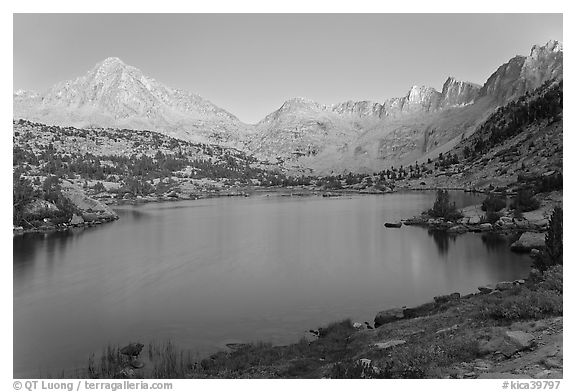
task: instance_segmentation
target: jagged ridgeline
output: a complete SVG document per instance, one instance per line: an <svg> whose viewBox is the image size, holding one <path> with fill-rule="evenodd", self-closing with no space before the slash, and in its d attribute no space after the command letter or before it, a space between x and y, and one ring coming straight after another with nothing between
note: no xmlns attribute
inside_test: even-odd
<svg viewBox="0 0 576 392"><path fill-rule="evenodd" d="M384 99L380 102L365 101L348 101L332 104L324 104L301 98L289 98L278 108L256 124L246 124L230 113L196 94L169 87L146 75L137 68L126 64L117 58L109 58L99 63L84 75L55 85L43 92L17 90L13 95L14 117L42 123L81 128L120 128L140 130L151 130L194 143L216 144L237 148L260 159L279 164L291 170L312 171L317 175L378 172L395 166L415 164L447 152L463 138L467 138L498 108L551 80L561 80L563 76L563 49L559 42L551 41L542 46L534 45L528 56L515 56L501 66L481 85L448 77L439 91L430 86L411 86L404 96ZM387 96L383 87L382 96Z"/></svg>

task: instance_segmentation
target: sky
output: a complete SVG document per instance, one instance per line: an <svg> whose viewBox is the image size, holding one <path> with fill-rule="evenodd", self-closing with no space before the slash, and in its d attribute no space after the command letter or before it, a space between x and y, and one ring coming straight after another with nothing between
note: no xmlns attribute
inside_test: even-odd
<svg viewBox="0 0 576 392"><path fill-rule="evenodd" d="M543 45L550 40L563 41L562 14L13 14L13 88L42 91L56 83L82 75L107 57L118 57L128 64L140 69L147 75L171 87L197 93L247 123L255 123L293 97L304 97L326 104L352 100L369 100L380 102L392 97L404 96L412 85L426 85L440 90L447 77L483 84L496 68L518 54L528 55L533 44Z"/></svg>

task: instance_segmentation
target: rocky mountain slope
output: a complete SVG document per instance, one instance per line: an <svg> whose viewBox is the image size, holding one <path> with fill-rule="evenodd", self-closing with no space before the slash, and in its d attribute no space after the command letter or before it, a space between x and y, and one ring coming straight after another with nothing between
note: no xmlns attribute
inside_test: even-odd
<svg viewBox="0 0 576 392"><path fill-rule="evenodd" d="M562 79L562 46L558 42L552 41L543 46L534 46L529 56L516 56L493 73L482 87L471 83L458 81L451 77L446 80L441 93L430 87L413 86L404 97L388 99L383 104L371 102L349 102L328 106L300 99L287 101L283 106L256 125L256 131L248 143L248 149L256 155L279 159L296 168L310 168L319 173L351 171L356 172L372 172L433 157L452 148L461 140L471 135L495 109L552 79Z"/></svg>
<svg viewBox="0 0 576 392"><path fill-rule="evenodd" d="M549 81L537 89L531 91L497 110L482 124L472 136L457 143L449 154L461 158L454 163L449 163L446 158L431 160L436 168L425 175L400 181L396 185L416 188L423 184L427 187L459 188L485 190L523 186L538 179L547 178L552 179L563 174L563 81Z"/></svg>
<svg viewBox="0 0 576 392"><path fill-rule="evenodd" d="M57 84L43 93L20 91L14 92L14 118L21 118L53 125L72 126L79 128L98 127L106 127L155 130L185 140L200 142L217 142L227 144L233 144L242 138L246 128L236 117L198 95L169 87L145 75L137 68L124 64L120 59L113 57L104 60L83 76Z"/></svg>

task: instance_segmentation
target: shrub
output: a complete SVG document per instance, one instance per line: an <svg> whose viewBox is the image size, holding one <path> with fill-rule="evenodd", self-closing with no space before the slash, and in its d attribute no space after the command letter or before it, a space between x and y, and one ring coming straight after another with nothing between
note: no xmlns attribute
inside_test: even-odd
<svg viewBox="0 0 576 392"><path fill-rule="evenodd" d="M560 294L563 293L563 265L558 265L550 268L544 272L542 282L540 283L540 287L546 290L555 291L559 292Z"/></svg>
<svg viewBox="0 0 576 392"><path fill-rule="evenodd" d="M503 299L494 298L494 302L488 304L483 310L480 315L481 319L486 317L502 321L512 321L530 319L540 319L546 316L562 315L562 295L555 290L539 289L535 291L529 291L527 295L512 295Z"/></svg>
<svg viewBox="0 0 576 392"><path fill-rule="evenodd" d="M483 211L490 212L497 212L501 210L506 207L506 200L500 197L493 194L489 194L483 202L481 207Z"/></svg>
<svg viewBox="0 0 576 392"><path fill-rule="evenodd" d="M551 175L547 176L540 177L537 184L537 192L540 193L553 191L558 190L562 190L563 186L563 177L562 173L557 172Z"/></svg>
<svg viewBox="0 0 576 392"><path fill-rule="evenodd" d="M35 194L34 190L29 180L21 176L20 173L14 173L13 180L13 225L21 225L24 221L25 217L24 214L24 207L34 198Z"/></svg>
<svg viewBox="0 0 576 392"><path fill-rule="evenodd" d="M511 207L516 210L523 212L532 211L537 209L541 206L538 200L534 198L532 190L528 189L523 189L518 192L512 203Z"/></svg>
<svg viewBox="0 0 576 392"><path fill-rule="evenodd" d="M350 319L346 319L341 321L331 323L325 327L319 328L319 336L322 338L330 338L343 336L347 337L355 330Z"/></svg>
<svg viewBox="0 0 576 392"><path fill-rule="evenodd" d="M93 186L93 189L96 194L97 193L106 192L106 189L104 185L99 181Z"/></svg>
<svg viewBox="0 0 576 392"><path fill-rule="evenodd" d="M449 191L440 189L437 192L436 199L432 208L428 212L429 215L436 218L443 218L449 220L456 220L461 219L462 215L456 208L455 203L450 203L448 192Z"/></svg>

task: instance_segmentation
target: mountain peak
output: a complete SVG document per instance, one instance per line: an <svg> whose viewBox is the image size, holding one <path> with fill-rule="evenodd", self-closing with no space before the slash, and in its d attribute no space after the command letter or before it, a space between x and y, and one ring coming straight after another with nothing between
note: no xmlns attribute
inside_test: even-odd
<svg viewBox="0 0 576 392"><path fill-rule="evenodd" d="M323 108L323 105L313 100L301 97L297 97L286 100L279 109L284 111L298 109L319 109Z"/></svg>
<svg viewBox="0 0 576 392"><path fill-rule="evenodd" d="M104 67L109 66L124 66L126 65L120 58L116 57L108 57L98 64L97 66L101 67L104 66Z"/></svg>
<svg viewBox="0 0 576 392"><path fill-rule="evenodd" d="M561 43L556 40L549 40L545 45L541 46L537 45L533 45L531 49L530 57L537 57L539 54L544 53L554 53L561 52L563 51L563 47L562 43Z"/></svg>
<svg viewBox="0 0 576 392"><path fill-rule="evenodd" d="M410 89L406 96L407 101L410 103L422 104L426 102L427 106L429 102L434 99L435 96L439 94L434 88L423 86L414 85Z"/></svg>
<svg viewBox="0 0 576 392"><path fill-rule="evenodd" d="M108 57L94 66L85 74L76 78L58 83L39 96L24 93L16 94L14 112L22 118L38 120L52 124L107 127L142 129L152 129L174 135L184 135L190 140L205 141L209 138L216 137L220 140L237 137L234 133L240 126L237 118L198 95L171 88L145 75L138 68L125 64L119 57ZM218 127L206 126L208 122L218 124ZM197 130L195 135L189 134L192 129Z"/></svg>
<svg viewBox="0 0 576 392"><path fill-rule="evenodd" d="M454 76L449 76L444 84L441 92L443 101L442 106L446 107L467 105L473 102L482 86L476 84L457 80Z"/></svg>
<svg viewBox="0 0 576 392"><path fill-rule="evenodd" d="M529 56L517 56L501 66L490 76L480 91L480 96L492 96L500 105L505 103L511 99L523 95L528 91L538 87L548 80L553 79L562 79L563 69L563 55L562 44L554 40L552 40L541 46L537 45L532 46Z"/></svg>
<svg viewBox="0 0 576 392"><path fill-rule="evenodd" d="M135 70L135 68L127 65L118 57L109 57L104 60L96 64L92 71L100 75L106 75L113 74L122 73L128 69Z"/></svg>

